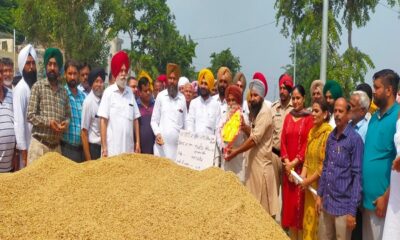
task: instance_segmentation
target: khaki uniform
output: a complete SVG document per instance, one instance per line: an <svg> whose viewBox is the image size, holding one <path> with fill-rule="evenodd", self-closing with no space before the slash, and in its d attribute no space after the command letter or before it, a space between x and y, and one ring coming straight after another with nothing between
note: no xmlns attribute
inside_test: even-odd
<svg viewBox="0 0 400 240"><path fill-rule="evenodd" d="M293 106L291 101L291 99L286 107L287 108L283 108L281 104L280 99L272 104L271 108L273 124L274 126L272 144L273 142L273 148L279 151L280 151L281 138L281 134L284 120L286 116L293 108ZM280 157L277 154L273 153L273 165L275 173L277 180L276 179L278 189L279 189L281 184L282 164Z"/></svg>
<svg viewBox="0 0 400 240"><path fill-rule="evenodd" d="M279 213L279 202L277 184L275 183L276 179L272 161L272 135L273 129L271 109L264 103L254 122L254 126L251 130L250 138L257 144L246 153L246 180L245 185L256 198L264 208L272 217Z"/></svg>

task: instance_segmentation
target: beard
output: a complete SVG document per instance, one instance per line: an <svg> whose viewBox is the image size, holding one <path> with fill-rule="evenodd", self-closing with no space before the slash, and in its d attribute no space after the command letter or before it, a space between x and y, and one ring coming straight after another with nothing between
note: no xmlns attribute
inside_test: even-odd
<svg viewBox="0 0 400 240"><path fill-rule="evenodd" d="M222 86L218 86L218 92L220 97L225 96L225 93L226 87Z"/></svg>
<svg viewBox="0 0 400 240"><path fill-rule="evenodd" d="M75 80L69 80L71 81L67 81L67 84L69 88L76 88L77 84L77 81Z"/></svg>
<svg viewBox="0 0 400 240"><path fill-rule="evenodd" d="M199 94L202 98L206 98L210 95L210 91L209 90L204 88L200 88L199 90Z"/></svg>
<svg viewBox="0 0 400 240"><path fill-rule="evenodd" d="M334 107L334 103L333 105L329 104L327 104L328 110L329 113L333 114Z"/></svg>
<svg viewBox="0 0 400 240"><path fill-rule="evenodd" d="M283 102L287 100L288 98L288 96L284 94L280 94L280 100Z"/></svg>
<svg viewBox="0 0 400 240"><path fill-rule="evenodd" d="M123 88L125 88L127 83L126 78L117 78L115 82L116 83L118 87Z"/></svg>
<svg viewBox="0 0 400 240"><path fill-rule="evenodd" d="M251 102L249 106L249 109L250 113L249 113L251 121L254 121L256 118L261 109L263 104L263 100L259 102Z"/></svg>
<svg viewBox="0 0 400 240"><path fill-rule="evenodd" d="M25 81L29 87L30 89L37 80L37 72L35 71L25 72L27 71L23 70L22 74Z"/></svg>
<svg viewBox="0 0 400 240"><path fill-rule="evenodd" d="M169 96L174 99L177 95L178 93L178 89L176 85L174 85L170 84L167 89L168 93Z"/></svg>
<svg viewBox="0 0 400 240"><path fill-rule="evenodd" d="M104 90L103 89L97 90L92 89L93 93L96 97L101 98Z"/></svg>
<svg viewBox="0 0 400 240"><path fill-rule="evenodd" d="M387 102L388 101L384 98L380 99L376 97L372 99L374 100L373 101L377 107L378 106L380 108L384 108L386 106Z"/></svg>
<svg viewBox="0 0 400 240"><path fill-rule="evenodd" d="M54 83L58 81L59 74L55 72L51 71L53 72L48 72L46 73L48 80L52 83Z"/></svg>

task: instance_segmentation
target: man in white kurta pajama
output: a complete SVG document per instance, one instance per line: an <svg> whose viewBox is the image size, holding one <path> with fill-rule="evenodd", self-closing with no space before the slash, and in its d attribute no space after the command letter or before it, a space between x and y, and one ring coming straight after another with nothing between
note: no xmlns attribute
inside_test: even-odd
<svg viewBox="0 0 400 240"><path fill-rule="evenodd" d="M214 84L214 79L213 75L211 71L207 69L200 70L198 81L200 95L191 102L189 113L186 122L186 129L192 132L210 135L215 135L217 127L221 114L220 105L210 94Z"/></svg>
<svg viewBox="0 0 400 240"><path fill-rule="evenodd" d="M165 157L175 161L176 159L176 155L180 130L185 128L185 124L187 112L185 97L180 93L178 91L178 80L180 76L180 69L178 65L170 63L167 67L168 88L158 94L153 110L151 121L151 126L156 137L156 142L154 145L154 154L157 156Z"/></svg>
<svg viewBox="0 0 400 240"><path fill-rule="evenodd" d="M128 56L125 52L120 51L111 59L111 68L113 77L116 79L116 82L105 90L99 107L97 115L100 117L101 141L102 155L104 157L116 155L123 153L140 153L140 146L139 125L138 118L141 116L134 96L131 90L127 85L127 81L130 65Z"/></svg>
<svg viewBox="0 0 400 240"><path fill-rule="evenodd" d="M13 99L14 121L14 127L16 138L16 147L20 152L20 161L19 168L26 166L27 160L27 153L29 148L31 137L32 124L29 123L27 119L27 110L30 96L31 92L31 88L37 79L37 73L36 64L37 56L36 52L31 44L27 44L20 52L18 56L18 65L19 71L22 75L22 79L18 83L13 90Z"/></svg>

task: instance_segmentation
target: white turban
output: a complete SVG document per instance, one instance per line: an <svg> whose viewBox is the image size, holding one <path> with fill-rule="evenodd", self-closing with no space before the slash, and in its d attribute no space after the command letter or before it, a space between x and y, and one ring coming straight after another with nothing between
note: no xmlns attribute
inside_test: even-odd
<svg viewBox="0 0 400 240"><path fill-rule="evenodd" d="M185 84L189 83L189 79L183 76L184 77L180 77L178 83L178 88L185 85Z"/></svg>
<svg viewBox="0 0 400 240"><path fill-rule="evenodd" d="M20 52L18 56L18 65L19 71L21 74L21 75L23 74L23 70L26 62L29 55L30 54L36 63L37 57L37 55L35 50L31 44L29 44L23 48Z"/></svg>

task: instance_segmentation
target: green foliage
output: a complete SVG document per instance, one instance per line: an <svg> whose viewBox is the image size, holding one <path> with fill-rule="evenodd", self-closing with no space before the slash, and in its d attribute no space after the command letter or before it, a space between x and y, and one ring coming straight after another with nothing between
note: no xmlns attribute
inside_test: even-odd
<svg viewBox="0 0 400 240"><path fill-rule="evenodd" d="M353 26L360 27L365 26L370 19L370 13L375 11L379 0L330 0L329 5L328 30L328 52L327 79L333 79L339 81L347 97L357 84L365 81L364 77L369 68L373 68L374 64L368 55L362 52L352 44L352 36ZM276 0L275 7L277 9L276 20L281 23L282 28L281 33L287 37L291 36L294 39L299 39L297 47L297 58L296 75L299 83L302 83L308 90L312 81L319 78L320 64L320 47L322 31L322 0L300 0L296 1ZM343 54L339 54L340 38L342 32L342 28L339 19L347 31L348 39L348 47ZM388 0L390 7L400 3L400 0ZM293 66L288 64L285 68L290 72L293 72ZM293 58L294 50L292 47L291 55Z"/></svg>
<svg viewBox="0 0 400 240"><path fill-rule="evenodd" d="M19 6L15 13L16 20L16 24L26 36L28 40L42 45L45 47L58 47L64 50L66 60L72 58L79 61L85 61L95 65L105 65L108 53L108 48L107 43L110 37L106 32L105 24L97 22L93 23L90 21L89 12L95 12L95 0L90 0L83 1L75 0L71 1L65 0L18 0Z"/></svg>
<svg viewBox="0 0 400 240"><path fill-rule="evenodd" d="M3 0L1 1L0 2L0 32L8 33L13 34L13 30L15 29L15 22L14 13L15 9L17 9L18 5L16 0ZM19 44L24 40L24 36L19 32L19 29L16 29L16 43Z"/></svg>
<svg viewBox="0 0 400 240"><path fill-rule="evenodd" d="M354 89L357 84L365 82L364 77L369 67L373 69L374 65L368 55L361 52L356 48L349 48L341 55L332 50L328 51L327 79L335 80L339 82L343 89L345 95L347 98ZM302 42L298 41L297 45L296 80L296 84L301 84L304 86L308 93L312 82L320 77L320 41L308 41ZM287 72L292 75L294 70L293 65L288 65L284 67ZM310 94L307 94L306 102L310 104ZM294 49L292 46L290 56L293 57ZM354 71L354 69L358 69L358 71Z"/></svg>
<svg viewBox="0 0 400 240"><path fill-rule="evenodd" d="M232 53L229 47L219 53L215 53L215 52L210 55L211 61L211 66L210 68L212 72L216 75L217 72L220 67L224 66L228 67L231 71L233 76L239 71L240 71L241 66L239 57L235 57Z"/></svg>
<svg viewBox="0 0 400 240"><path fill-rule="evenodd" d="M179 33L174 22L174 17L170 12L165 0L142 0L108 1L104 0L105 4L112 4L113 12L109 17L113 20L112 29L117 32L121 31L129 35L131 49L127 50L131 58L133 69L137 74L142 70L146 70L154 77L161 73L165 73L167 63L172 62L179 64L182 70L182 74L190 78L194 78L194 68L191 66L193 57L195 57L195 48L197 44L190 37L182 36Z"/></svg>

